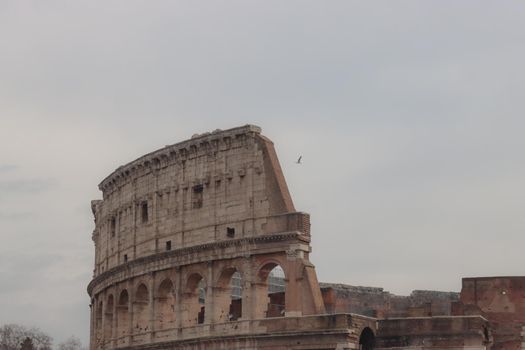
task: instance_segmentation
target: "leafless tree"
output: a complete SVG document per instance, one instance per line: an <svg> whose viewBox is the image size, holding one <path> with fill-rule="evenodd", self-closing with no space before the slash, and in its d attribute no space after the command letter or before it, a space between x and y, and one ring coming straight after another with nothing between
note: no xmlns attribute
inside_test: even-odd
<svg viewBox="0 0 525 350"><path fill-rule="evenodd" d="M16 324L8 324L0 327L0 350L21 350L23 342L27 348L31 343L33 350L52 350L52 338L48 335L37 328L28 328L24 326Z"/></svg>
<svg viewBox="0 0 525 350"><path fill-rule="evenodd" d="M22 343L20 347L21 347L21 350L35 350L35 348L31 339L32 338L26 337L24 341Z"/></svg>
<svg viewBox="0 0 525 350"><path fill-rule="evenodd" d="M86 350L83 346L79 338L75 337L76 336L71 336L66 340L58 345L58 350Z"/></svg>

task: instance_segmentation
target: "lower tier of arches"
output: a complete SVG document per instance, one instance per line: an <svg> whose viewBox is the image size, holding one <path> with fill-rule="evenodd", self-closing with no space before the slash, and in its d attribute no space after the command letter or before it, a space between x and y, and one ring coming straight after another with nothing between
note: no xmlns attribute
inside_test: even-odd
<svg viewBox="0 0 525 350"><path fill-rule="evenodd" d="M319 313L324 310L313 308L311 285L318 285L309 280L312 275L307 272L312 266L297 258L282 253L257 257L229 259L162 269L123 279L93 293L91 308L91 344L99 344L91 349L101 348L100 344L115 343L122 344L128 339L133 339L129 345L150 341L154 338L169 338L181 332L190 332L194 329L202 330L204 326L258 319ZM322 303L319 290L317 304Z"/></svg>

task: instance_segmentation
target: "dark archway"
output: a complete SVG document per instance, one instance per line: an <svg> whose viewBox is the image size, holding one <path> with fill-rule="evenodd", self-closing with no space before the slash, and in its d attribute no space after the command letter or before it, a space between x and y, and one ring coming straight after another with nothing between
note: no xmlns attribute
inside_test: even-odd
<svg viewBox="0 0 525 350"><path fill-rule="evenodd" d="M361 333L359 340L359 349L364 350L371 350L375 348L375 336L373 332L369 327L365 327Z"/></svg>

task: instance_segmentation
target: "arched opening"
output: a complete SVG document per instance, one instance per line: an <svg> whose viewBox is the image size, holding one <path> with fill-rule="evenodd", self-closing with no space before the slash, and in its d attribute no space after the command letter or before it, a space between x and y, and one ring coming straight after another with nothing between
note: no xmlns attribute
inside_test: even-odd
<svg viewBox="0 0 525 350"><path fill-rule="evenodd" d="M112 333L113 327L113 315L114 303L114 299L113 295L109 295L107 299L105 314L104 329L104 338L107 339L111 339L113 335Z"/></svg>
<svg viewBox="0 0 525 350"><path fill-rule="evenodd" d="M243 282L242 275L237 270L232 276L230 286L231 284L231 301L229 311L229 321L235 321L242 317L242 304L243 286Z"/></svg>
<svg viewBox="0 0 525 350"><path fill-rule="evenodd" d="M174 290L174 286L170 279L165 279L159 286L155 307L156 305L156 322L155 329L160 330L174 328L175 326L175 302L176 300Z"/></svg>
<svg viewBox="0 0 525 350"><path fill-rule="evenodd" d="M281 317L285 316L286 292L286 280L285 273L282 267L275 263L268 263L259 270L258 277L260 282L257 288L257 300L260 300L256 312L258 318L271 317Z"/></svg>
<svg viewBox="0 0 525 350"><path fill-rule="evenodd" d="M133 333L137 334L147 332L149 329L149 295L147 287L142 282L137 288L135 295L135 299L133 303Z"/></svg>
<svg viewBox="0 0 525 350"><path fill-rule="evenodd" d="M127 290L123 290L120 294L117 306L117 337L125 336L129 334L129 296Z"/></svg>
<svg viewBox="0 0 525 350"><path fill-rule="evenodd" d="M237 321L242 315L242 276L236 268L227 268L222 272L217 284L217 286L214 290L214 303L216 312L215 315L217 322Z"/></svg>
<svg viewBox="0 0 525 350"><path fill-rule="evenodd" d="M205 315L206 285L203 277L197 273L193 273L188 277L185 290L182 296L183 298L181 305L182 323L183 328L204 323Z"/></svg>
<svg viewBox="0 0 525 350"><path fill-rule="evenodd" d="M370 350L374 349L375 343L375 337L373 332L369 327L365 327L361 333L359 340L359 349L362 350Z"/></svg>

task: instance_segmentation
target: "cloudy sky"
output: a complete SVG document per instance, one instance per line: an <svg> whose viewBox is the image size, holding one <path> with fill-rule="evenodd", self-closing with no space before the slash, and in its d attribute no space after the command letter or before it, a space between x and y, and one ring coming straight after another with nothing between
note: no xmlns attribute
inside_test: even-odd
<svg viewBox="0 0 525 350"><path fill-rule="evenodd" d="M253 123L275 142L297 209L312 213L314 261L320 281L376 286L403 295L414 289L461 290L461 276L524 275L525 217L525 70L525 3L521 1L298 1L266 0L80 1L0 0L0 301L0 324L11 322L37 326L50 333L57 342L74 333L87 343L89 329L87 284L91 276L93 258L91 200L101 197L96 185L115 168L149 151L189 138L191 134ZM293 163L302 154L304 165Z"/></svg>

